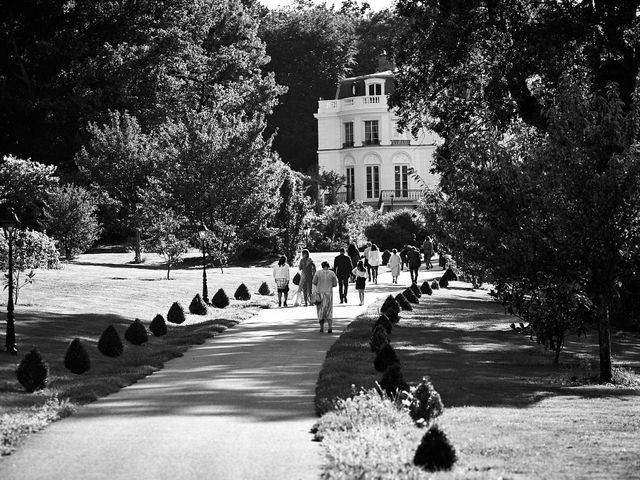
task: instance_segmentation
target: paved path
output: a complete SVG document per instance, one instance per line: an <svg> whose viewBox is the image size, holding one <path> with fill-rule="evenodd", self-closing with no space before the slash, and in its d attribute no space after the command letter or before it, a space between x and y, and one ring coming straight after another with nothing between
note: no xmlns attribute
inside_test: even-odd
<svg viewBox="0 0 640 480"><path fill-rule="evenodd" d="M364 309L357 305L357 292L350 288L350 306L334 305L334 334L319 334L314 306L264 310L255 317L186 352L183 357L169 361L163 369L133 385L82 408L73 416L51 425L43 432L32 436L12 455L0 462L0 480L37 479L171 479L319 479L322 458L319 444L314 442L309 431L316 420L313 404L316 380L326 352L348 323ZM367 304L390 291L397 291L399 287L390 285L389 273L380 275L380 285L369 285L366 297Z"/></svg>

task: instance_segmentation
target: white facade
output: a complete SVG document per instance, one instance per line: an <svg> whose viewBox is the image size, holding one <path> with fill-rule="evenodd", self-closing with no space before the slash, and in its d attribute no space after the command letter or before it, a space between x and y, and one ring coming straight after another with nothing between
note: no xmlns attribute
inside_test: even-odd
<svg viewBox="0 0 640 480"><path fill-rule="evenodd" d="M423 130L414 138L407 132L397 132L396 118L387 105L387 96L393 88L393 72L387 71L364 76L345 79L339 83L335 100L319 100L318 111L314 116L318 121L318 158L320 170L333 171L345 176L347 185L346 200L358 200L368 204L386 209L416 206L421 194L422 186L412 178L411 172L417 173L428 186L435 187L438 181L436 176L430 173L433 154L438 139L437 135Z"/></svg>

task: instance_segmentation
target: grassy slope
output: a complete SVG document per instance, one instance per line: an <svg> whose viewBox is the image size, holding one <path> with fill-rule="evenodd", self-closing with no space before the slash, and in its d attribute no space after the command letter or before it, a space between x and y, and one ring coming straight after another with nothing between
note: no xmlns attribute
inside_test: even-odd
<svg viewBox="0 0 640 480"><path fill-rule="evenodd" d="M423 295L420 305L412 313L403 312L401 321L393 330L391 341L402 363L405 380L417 383L423 375L429 376L447 408L439 423L457 448L459 461L454 471L437 473L434 478L619 478L638 478L640 463L637 453L640 422L640 398L639 391L610 386L567 386L567 378L591 373L584 370L595 366L594 338L575 340L568 344L561 369L553 368L551 355L526 337L509 330L510 319L504 316L500 307L488 299L487 292L464 289L465 284L454 282L457 289L437 290L431 298ZM327 405L326 397L348 393L351 384L370 388L378 377L372 366L373 354L369 351L368 336L376 314L359 319L352 324L329 352L318 382L317 399L320 411ZM615 362L640 371L639 338L629 335L617 335L614 342ZM418 430L412 434L405 434L404 453L400 458L411 458L422 432ZM399 471L387 478L415 478L416 472L407 465L396 465ZM367 459L360 459L363 470L374 476L377 468ZM326 478L337 478L336 473L329 462Z"/></svg>
<svg viewBox="0 0 640 480"><path fill-rule="evenodd" d="M86 402L115 391L160 368L165 361L182 354L190 345L201 343L219 332L256 313L260 308L272 304L273 298L256 295L248 302L231 301L231 305L223 310L210 308L206 316L187 315L187 322L178 326L169 324L169 334L160 338L150 337L150 341L142 346L134 346L124 341L124 331L136 317L148 324L158 312L165 317L173 301L180 301L187 312L190 301L202 288L202 270L197 265L172 271L172 280L166 280L166 270L157 256L149 255L143 265L130 265L131 254L103 254L81 255L78 260L65 265L62 270L38 271L34 285L25 287L20 293L19 303L16 307L16 328L19 357L0 354L0 453L8 454L22 434L40 428L56 418L56 407L63 415L69 411L67 404L57 406L50 401L52 396L78 403ZM233 268L207 270L210 296L223 287L231 299L239 284L244 282L253 295L263 280L271 284L271 270L263 267ZM35 345L50 365L50 384L45 391L27 395L16 380L14 370L21 357ZM82 375L75 375L64 369L63 360L68 343L75 337L81 338L91 355L92 369ZM103 330L110 324L114 325L123 339L125 353L116 359L103 356L97 349L97 342ZM4 335L5 326L3 321L0 327ZM36 417L44 420L33 422Z"/></svg>

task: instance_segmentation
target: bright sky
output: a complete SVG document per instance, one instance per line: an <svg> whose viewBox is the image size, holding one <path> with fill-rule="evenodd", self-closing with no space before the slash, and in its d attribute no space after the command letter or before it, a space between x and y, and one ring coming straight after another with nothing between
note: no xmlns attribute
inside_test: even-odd
<svg viewBox="0 0 640 480"><path fill-rule="evenodd" d="M360 0L359 3L363 3L363 1L367 1L371 7L374 11L381 10L385 8L389 8L393 5L393 0ZM293 4L295 2L292 0L259 0L262 4L272 9L281 6L285 6ZM338 8L341 6L342 2L341 0L312 0L317 4L325 3L328 5L334 4Z"/></svg>

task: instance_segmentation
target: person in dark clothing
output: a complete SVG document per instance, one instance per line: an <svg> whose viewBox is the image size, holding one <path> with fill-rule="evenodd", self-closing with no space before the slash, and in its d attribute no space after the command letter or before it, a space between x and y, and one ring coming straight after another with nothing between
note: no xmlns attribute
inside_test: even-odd
<svg viewBox="0 0 640 480"><path fill-rule="evenodd" d="M347 249L347 254L351 260L353 266L357 265L360 259L360 253L358 249L354 243L350 243ZM355 275L351 274L351 281L354 282L355 280Z"/></svg>
<svg viewBox="0 0 640 480"><path fill-rule="evenodd" d="M412 283L417 283L418 279L418 271L421 263L421 259L420 252L416 247L410 247L407 253L410 274Z"/></svg>
<svg viewBox="0 0 640 480"><path fill-rule="evenodd" d="M408 254L410 246L408 245L404 245L402 249L399 253L399 255L401 259L401 270L404 270L405 265L408 265Z"/></svg>
<svg viewBox="0 0 640 480"><path fill-rule="evenodd" d="M341 247L339 255L335 257L333 269L338 279L338 283L340 299L340 303L347 303L347 296L349 279L352 273L353 267L351 260L345 253L345 249Z"/></svg>

